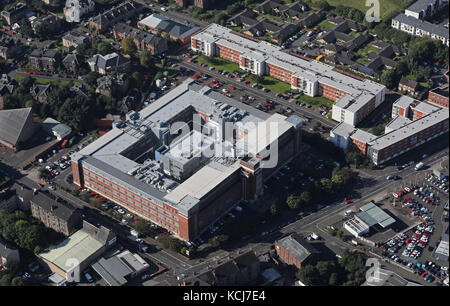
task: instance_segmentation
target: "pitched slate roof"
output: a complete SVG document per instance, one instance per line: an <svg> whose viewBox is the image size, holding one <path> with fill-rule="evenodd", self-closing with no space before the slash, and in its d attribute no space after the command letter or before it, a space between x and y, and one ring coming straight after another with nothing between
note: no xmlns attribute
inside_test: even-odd
<svg viewBox="0 0 450 306"><path fill-rule="evenodd" d="M21 136L25 133L25 129L29 128L27 121L32 121L32 108L19 108L21 109L1 110L0 113L0 139L12 145L16 146L19 142L21 140Z"/></svg>
<svg viewBox="0 0 450 306"><path fill-rule="evenodd" d="M51 197L39 191L31 200L31 202L42 208L47 211L51 211L54 215L63 220L67 221L70 219L77 209L71 205L58 202Z"/></svg>

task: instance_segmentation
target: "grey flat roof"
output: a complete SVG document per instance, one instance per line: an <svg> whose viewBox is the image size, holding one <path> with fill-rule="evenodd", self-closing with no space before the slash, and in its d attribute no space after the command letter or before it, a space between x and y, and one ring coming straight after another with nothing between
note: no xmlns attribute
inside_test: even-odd
<svg viewBox="0 0 450 306"><path fill-rule="evenodd" d="M81 161L82 166L95 172L114 182L125 186L131 191L160 205L163 199L176 206L181 213L185 213L199 202L198 201L239 168L238 157L250 153L256 154L260 152L262 147L272 144L275 140L293 127L299 128L301 119L297 117L287 118L279 114L270 115L217 93L207 87L199 86L191 79L187 80L159 99L150 104L138 113L128 113L126 122L114 122L113 129L80 151L72 155L72 161ZM166 131L170 126L171 120L187 109L192 112L196 111L208 115L212 121L229 120L239 129L257 137L249 138L249 146L242 146L241 142L234 144L225 142L226 152L233 154L221 161L213 162L194 173L190 178L179 184L167 177L160 168L159 162L149 159L142 163L138 163L124 156L129 147L145 138L158 138L160 131ZM268 124L277 123L278 133L255 133L259 123ZM152 186L152 179L148 179L153 173L164 180L164 186ZM170 147L181 143L179 142L165 145ZM188 139L196 133L191 133L184 138ZM137 172L146 166L145 172ZM156 149L159 143L154 143ZM206 138L204 144L208 143Z"/></svg>
<svg viewBox="0 0 450 306"><path fill-rule="evenodd" d="M449 109L440 109L440 110L427 115L404 126L379 137L371 141L369 144L372 148L376 150L380 150L389 146L403 139L411 136L421 131L437 124L443 121L448 120L449 116Z"/></svg>
<svg viewBox="0 0 450 306"><path fill-rule="evenodd" d="M410 119L402 116L397 116L385 126L385 129L394 130L398 129L412 122Z"/></svg>
<svg viewBox="0 0 450 306"><path fill-rule="evenodd" d="M342 137L347 138L352 134L355 132L356 128L351 125L344 122L341 122L335 126L331 131L334 134Z"/></svg>
<svg viewBox="0 0 450 306"><path fill-rule="evenodd" d="M361 212L356 214L357 217L362 220L370 226L372 226L376 224L378 224L384 228L394 223L395 223L395 219L391 217L385 212L380 208L373 203L369 203L359 208Z"/></svg>
<svg viewBox="0 0 450 306"><path fill-rule="evenodd" d="M194 34L193 38L210 42L214 42L234 49L245 54L253 54L251 51L257 52L259 58L267 58L266 62L275 64L291 71L296 75L314 80L318 80L337 87L354 95L358 95L364 92L375 94L385 88L383 85L366 80L362 81L338 72L334 70L334 67L314 60L308 61L290 54L283 52L281 48L264 41L257 42L233 33L231 29L215 24L211 24L195 35Z"/></svg>
<svg viewBox="0 0 450 306"><path fill-rule="evenodd" d="M361 129L358 129L350 136L354 139L358 140L362 142L367 143L376 138L378 137Z"/></svg>

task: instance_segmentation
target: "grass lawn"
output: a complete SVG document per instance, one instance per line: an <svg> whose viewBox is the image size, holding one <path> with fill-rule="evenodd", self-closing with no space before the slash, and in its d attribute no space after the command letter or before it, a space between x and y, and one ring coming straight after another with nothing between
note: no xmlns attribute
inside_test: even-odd
<svg viewBox="0 0 450 306"><path fill-rule="evenodd" d="M199 62L201 62L220 70L224 70L230 73L237 70L240 70L239 65L237 64L217 57L213 59L213 63L208 57L206 57L202 55L195 59Z"/></svg>
<svg viewBox="0 0 450 306"><path fill-rule="evenodd" d="M362 65L365 65L367 63L368 59L365 57L361 57L363 58L359 58L359 59L355 61L358 63Z"/></svg>
<svg viewBox="0 0 450 306"><path fill-rule="evenodd" d="M374 51L372 52L376 52L379 50L371 45L373 44L369 44L364 48L359 50L358 52L359 54L364 56L368 54L369 52Z"/></svg>
<svg viewBox="0 0 450 306"><path fill-rule="evenodd" d="M259 85L272 91L277 93L284 94L285 91L289 91L292 89L291 88L290 84L281 81L269 76L264 76L263 81L260 83L256 83ZM252 83L254 83L254 81L251 76L246 76L248 77L244 78Z"/></svg>
<svg viewBox="0 0 450 306"><path fill-rule="evenodd" d="M395 10L403 10L411 4L417 0L379 0L379 5L381 18L385 17ZM365 1L359 0L326 0L329 4L335 7L341 5L358 9L365 14L370 7L365 6ZM312 5L317 2L320 0L312 0Z"/></svg>
<svg viewBox="0 0 450 306"><path fill-rule="evenodd" d="M168 78L171 79L175 77L177 75L178 75L179 72L180 71L175 68L171 67L166 67L165 66L164 71L168 71L169 73Z"/></svg>
<svg viewBox="0 0 450 306"><path fill-rule="evenodd" d="M242 32L243 30L242 26L235 26L237 27L232 27L231 29L238 32Z"/></svg>
<svg viewBox="0 0 450 306"><path fill-rule="evenodd" d="M317 108L321 105L324 105L330 108L330 110L332 109L333 101L330 100L324 97L311 97L307 95L302 95L298 100L301 102L311 105L313 108Z"/></svg>
<svg viewBox="0 0 450 306"><path fill-rule="evenodd" d="M334 25L329 22L327 21L329 20L324 19L326 20L324 20L317 25L320 26L322 30L325 29L329 28L327 29L329 29L333 27Z"/></svg>
<svg viewBox="0 0 450 306"><path fill-rule="evenodd" d="M60 80L60 81L48 78L47 78L38 77L34 78L36 83L39 84L43 85L55 82L61 83L59 84L64 85L71 83L67 80ZM23 81L25 78L25 76L14 76L15 80L19 82ZM74 85L80 85L80 82L78 81L73 81ZM32 76L30 75L30 77L34 77Z"/></svg>

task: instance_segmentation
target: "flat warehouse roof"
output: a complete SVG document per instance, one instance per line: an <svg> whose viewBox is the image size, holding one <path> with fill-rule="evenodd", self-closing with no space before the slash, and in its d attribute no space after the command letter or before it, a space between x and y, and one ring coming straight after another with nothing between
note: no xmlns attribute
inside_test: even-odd
<svg viewBox="0 0 450 306"><path fill-rule="evenodd" d="M179 203L187 195L200 200L207 194L216 187L224 180L233 174L237 170L239 169L239 161L230 166L226 167L216 162L212 162L201 169L177 187L170 193L165 196L164 199L173 203Z"/></svg>
<svg viewBox="0 0 450 306"><path fill-rule="evenodd" d="M72 259L76 259L80 264L97 251L104 245L94 238L88 233L82 230L79 230L67 238L59 244L50 246L47 252L39 254L40 257L54 264L67 273L67 271L74 267L68 264Z"/></svg>

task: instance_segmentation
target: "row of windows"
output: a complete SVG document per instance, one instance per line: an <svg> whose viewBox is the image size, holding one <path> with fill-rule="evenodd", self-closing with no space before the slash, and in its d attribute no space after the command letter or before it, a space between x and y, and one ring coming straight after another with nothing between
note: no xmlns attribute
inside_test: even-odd
<svg viewBox="0 0 450 306"><path fill-rule="evenodd" d="M150 212L156 215L157 214L160 218L169 220L172 222L170 217L177 221L179 220L177 216L173 215L169 212L158 206L151 203L149 207L144 204L128 198L124 195L120 194L112 188L111 191L114 195L110 195L116 202L120 203L125 206L137 211L143 213L147 216L149 215L146 211ZM90 186L94 189L99 190L106 188L98 188L94 181L89 184L89 182L86 182L86 186ZM168 209L175 214L177 213L174 209ZM109 194L105 190L104 194ZM164 216L167 215L168 217Z"/></svg>

